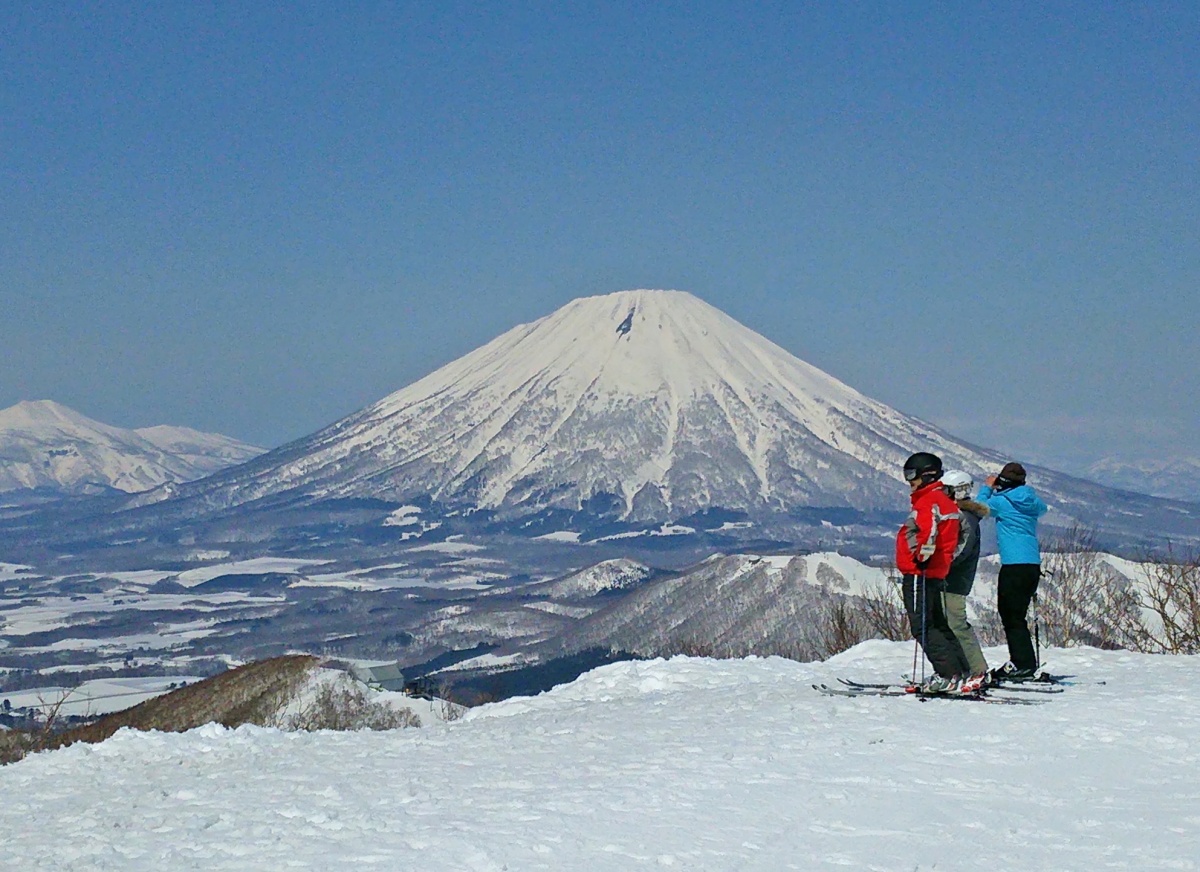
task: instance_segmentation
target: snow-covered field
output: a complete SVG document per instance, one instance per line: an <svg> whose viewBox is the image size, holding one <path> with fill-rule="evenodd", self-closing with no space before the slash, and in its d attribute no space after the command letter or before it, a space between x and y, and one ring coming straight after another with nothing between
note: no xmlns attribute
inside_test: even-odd
<svg viewBox="0 0 1200 872"><path fill-rule="evenodd" d="M179 573L175 580L182 586L191 587L224 575L234 574L291 573L304 570L308 567L325 563L321 560L262 557L206 566Z"/></svg>
<svg viewBox="0 0 1200 872"><path fill-rule="evenodd" d="M40 596L18 601L0 596L0 605L5 606L0 626L5 634L14 637L70 626L86 615L101 615L131 611L168 612L173 611L219 612L224 606L257 604L264 605L282 602L280 597L258 596L236 591L201 594L145 594L140 591L115 589L101 593L69 596ZM168 629L142 634L146 637L119 639L128 649L143 645L149 647L165 647L162 636L168 635ZM103 647L110 643L106 639L82 639L78 642L84 647ZM189 627L183 628L189 631L197 628Z"/></svg>
<svg viewBox="0 0 1200 872"><path fill-rule="evenodd" d="M100 746L74 746L0 769L0 859L6 868L128 870L424 869L497 870L762 870L844 868L893 870L1194 869L1200 864L1200 658L1152 656L1084 649L1050 652L1049 666L1081 681L1038 706L1012 707L966 702L828 698L808 686L837 676L890 678L907 669L912 649L903 643L865 643L828 663L800 664L780 659L721 661L686 659L607 665L545 695L481 707L459 722L390 733L286 734L270 730L205 728L181 735L122 733Z"/></svg>
<svg viewBox="0 0 1200 872"><path fill-rule="evenodd" d="M200 680L203 676L154 676L152 677L114 678L89 681L75 687L50 686L5 692L0 695L15 709L30 707L45 711L54 708L60 716L96 716L126 709L157 696L181 684L190 684Z"/></svg>

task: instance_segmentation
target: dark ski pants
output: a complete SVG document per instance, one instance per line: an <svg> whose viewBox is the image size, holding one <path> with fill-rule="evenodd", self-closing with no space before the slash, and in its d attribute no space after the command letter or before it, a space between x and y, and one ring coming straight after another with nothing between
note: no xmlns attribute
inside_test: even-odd
<svg viewBox="0 0 1200 872"><path fill-rule="evenodd" d="M998 584L998 610L1005 633L1011 662L1020 670L1035 670L1038 664L1027 620L1029 605L1036 594L1040 578L1040 564L1011 564L1000 567Z"/></svg>
<svg viewBox="0 0 1200 872"><path fill-rule="evenodd" d="M921 576L904 575L902 583L903 597L913 636L922 644L926 656L938 675L948 678L962 676L965 657L949 625L943 602L944 580L925 578Z"/></svg>

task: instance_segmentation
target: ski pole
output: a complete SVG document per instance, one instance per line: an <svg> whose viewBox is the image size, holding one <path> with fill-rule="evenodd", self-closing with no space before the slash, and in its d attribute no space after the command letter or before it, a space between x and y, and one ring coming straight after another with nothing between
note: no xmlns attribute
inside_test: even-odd
<svg viewBox="0 0 1200 872"><path fill-rule="evenodd" d="M914 632L913 637L913 661L911 670L909 674L911 681L916 682L919 651L919 641L917 636ZM917 600L916 582L917 576L913 576L914 581L913 602L912 613L916 612Z"/></svg>
<svg viewBox="0 0 1200 872"><path fill-rule="evenodd" d="M927 623L928 615L926 609L927 605L926 594L926 590L927 586L925 573L923 571L920 576L921 596L920 595L921 613L921 650L923 655L925 653L927 640ZM921 684L924 685L925 681L925 657L921 657Z"/></svg>
<svg viewBox="0 0 1200 872"><path fill-rule="evenodd" d="M1032 598L1034 609L1034 629L1035 651L1035 660L1039 670L1041 666L1040 655L1040 604L1036 591Z"/></svg>

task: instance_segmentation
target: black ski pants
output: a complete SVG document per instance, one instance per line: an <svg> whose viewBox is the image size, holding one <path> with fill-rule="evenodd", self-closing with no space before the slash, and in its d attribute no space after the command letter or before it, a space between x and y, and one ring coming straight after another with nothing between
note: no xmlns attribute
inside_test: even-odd
<svg viewBox="0 0 1200 872"><path fill-rule="evenodd" d="M962 675L966 659L949 625L943 602L944 580L927 578L923 576L904 575L902 583L903 597L913 637L921 643L926 656L938 675L948 678Z"/></svg>
<svg viewBox="0 0 1200 872"><path fill-rule="evenodd" d="M1010 564L1001 566L998 582L998 610L1005 633L1011 662L1020 670L1034 670L1039 666L1027 621L1027 613L1031 602L1036 594L1040 578L1040 564Z"/></svg>

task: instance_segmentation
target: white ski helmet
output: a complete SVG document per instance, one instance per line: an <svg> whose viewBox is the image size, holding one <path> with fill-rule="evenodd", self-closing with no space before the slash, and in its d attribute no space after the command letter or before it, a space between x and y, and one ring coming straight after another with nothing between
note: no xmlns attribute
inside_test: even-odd
<svg viewBox="0 0 1200 872"><path fill-rule="evenodd" d="M968 473L958 470L953 470L943 474L942 483L947 492L956 499L966 499L970 498L973 485L973 479Z"/></svg>

